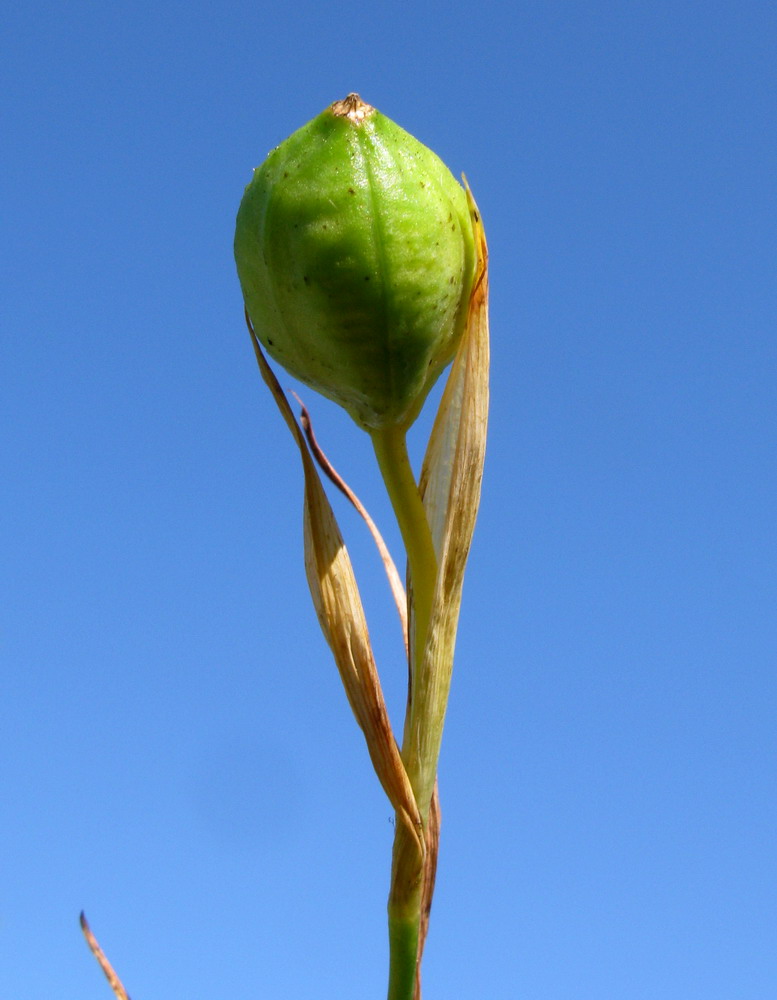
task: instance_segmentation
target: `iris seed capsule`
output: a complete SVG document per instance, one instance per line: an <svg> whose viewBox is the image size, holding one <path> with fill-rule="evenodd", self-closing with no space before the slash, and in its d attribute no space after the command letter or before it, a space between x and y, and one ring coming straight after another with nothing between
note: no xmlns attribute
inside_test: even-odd
<svg viewBox="0 0 777 1000"><path fill-rule="evenodd" d="M272 357L297 378L342 405L364 430L409 426L416 417L430 388L453 356L464 329L475 268L474 237L465 192L437 155L353 93L332 105L271 152L247 186L236 219L235 258L246 307L259 339Z"/></svg>

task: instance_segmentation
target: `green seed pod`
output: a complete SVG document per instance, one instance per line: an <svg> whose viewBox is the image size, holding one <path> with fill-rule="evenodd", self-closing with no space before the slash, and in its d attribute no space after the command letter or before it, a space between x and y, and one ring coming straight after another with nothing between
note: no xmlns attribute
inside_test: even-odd
<svg viewBox="0 0 777 1000"><path fill-rule="evenodd" d="M297 378L344 406L358 424L369 431L391 426L406 427L415 419L430 388L454 354L464 328L475 269L475 244L465 192L439 158L397 125L352 94L323 112L270 153L247 187L238 212L235 239L235 258L247 310L258 336L270 355Z"/></svg>

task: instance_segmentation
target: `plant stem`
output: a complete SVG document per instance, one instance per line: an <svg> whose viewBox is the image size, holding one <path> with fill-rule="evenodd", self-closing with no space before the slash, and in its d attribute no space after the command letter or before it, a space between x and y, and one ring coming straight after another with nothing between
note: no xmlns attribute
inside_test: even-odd
<svg viewBox="0 0 777 1000"><path fill-rule="evenodd" d="M413 1000L415 991L419 930L419 919L402 920L394 918L390 914L389 921L390 958L388 991L387 1000Z"/></svg>
<svg viewBox="0 0 777 1000"><path fill-rule="evenodd" d="M428 521L409 459L406 442L406 431L400 427L388 427L372 432L372 441L379 467L396 516L406 551L413 594L414 641L411 650L411 666L422 663L436 583L437 562Z"/></svg>
<svg viewBox="0 0 777 1000"><path fill-rule="evenodd" d="M388 427L372 433L373 445L380 470L399 525L407 556L412 594L412 634L410 638L410 681L408 718L423 661L437 580L437 562L429 524L409 459L404 428ZM414 1000L424 873L423 856L419 854L417 843L398 821L393 854L391 889L388 906L389 924L390 966L388 1000ZM414 793L418 795L422 775L414 740L406 734L401 752ZM424 827L428 819L429 802L418 802Z"/></svg>

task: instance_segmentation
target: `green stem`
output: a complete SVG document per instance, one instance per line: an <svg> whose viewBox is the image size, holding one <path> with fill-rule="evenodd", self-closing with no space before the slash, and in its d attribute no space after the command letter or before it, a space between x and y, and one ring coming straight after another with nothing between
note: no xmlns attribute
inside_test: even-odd
<svg viewBox="0 0 777 1000"><path fill-rule="evenodd" d="M437 562L427 517L409 459L406 443L406 432L403 428L388 427L372 432L372 441L379 467L396 516L406 551L413 591L415 640L411 655L411 665L422 663L435 589L437 572Z"/></svg>
<svg viewBox="0 0 777 1000"><path fill-rule="evenodd" d="M387 1000L413 1000L415 991L416 971L420 918L406 920L396 919L389 916L390 959L388 992Z"/></svg>
<svg viewBox="0 0 777 1000"><path fill-rule="evenodd" d="M412 704L424 655L434 598L438 568L429 524L409 459L404 428L390 427L373 432L372 441L379 467L396 516L406 551L413 597L413 637L410 652L410 686L409 699ZM395 838L391 889L388 906L389 924L390 966L388 1000L412 1000L415 994L416 968L418 959L420 920L423 890L423 857L419 855L417 844L398 821L397 834ZM403 744L403 758L414 793L418 796L422 775L414 740L406 738ZM428 814L429 802L418 802L424 827Z"/></svg>

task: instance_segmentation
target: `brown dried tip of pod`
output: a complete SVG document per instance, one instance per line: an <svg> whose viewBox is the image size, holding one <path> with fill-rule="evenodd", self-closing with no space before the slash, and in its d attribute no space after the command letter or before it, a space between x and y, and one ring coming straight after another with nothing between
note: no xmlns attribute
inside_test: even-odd
<svg viewBox="0 0 777 1000"><path fill-rule="evenodd" d="M331 110L334 116L347 118L354 124L358 125L375 111L374 107L362 101L360 97L357 93L350 93L344 99L334 102L331 106Z"/></svg>

